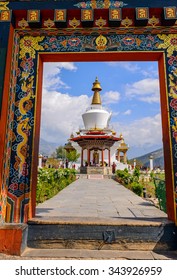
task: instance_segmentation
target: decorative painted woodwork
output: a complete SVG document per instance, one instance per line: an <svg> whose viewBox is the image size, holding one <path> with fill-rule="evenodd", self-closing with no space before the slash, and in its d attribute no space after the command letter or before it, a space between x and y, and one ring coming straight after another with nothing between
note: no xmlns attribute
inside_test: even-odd
<svg viewBox="0 0 177 280"><path fill-rule="evenodd" d="M169 20L173 19L177 19L177 8L175 7L165 7L164 10L165 19Z"/></svg>
<svg viewBox="0 0 177 280"><path fill-rule="evenodd" d="M11 20L11 16L12 14L10 10L2 10L4 11L0 11L0 21L3 22L10 22Z"/></svg>
<svg viewBox="0 0 177 280"><path fill-rule="evenodd" d="M93 10L91 9L82 9L81 12L81 21L84 22L90 22L91 21L92 22L94 18Z"/></svg>
<svg viewBox="0 0 177 280"><path fill-rule="evenodd" d="M28 23L32 23L36 22L39 23L40 21L40 11L38 10L28 10L27 13L27 19Z"/></svg>
<svg viewBox="0 0 177 280"><path fill-rule="evenodd" d="M177 70L177 23L174 12L176 7L176 1L171 0L167 8L164 1L144 1L145 7L141 7L135 20L135 12L139 5L139 1L116 1L74 1L53 1L49 1L1 1L0 6L0 56L3 52L4 65L0 79L0 97L3 97L0 124L1 128L0 135L0 217L1 221L20 223L25 222L34 214L35 204L35 186L37 170L38 145L41 102L42 70L42 61L49 61L94 61L139 60L155 60L159 61L161 97L163 136L167 189L167 207L169 219L176 221L177 193ZM93 13L93 27L83 26L83 16L90 19L90 9ZM112 27L111 22L119 16L114 12L119 9L121 14L120 25ZM8 18L5 11L12 12L12 18L9 18L13 24L3 18ZM147 20L145 25L137 25L137 21L141 22L140 16ZM61 20L66 20L66 25L60 26L56 24ZM34 19L42 28L30 25ZM56 11L66 11L64 16ZM146 7L149 12L149 17L145 11ZM31 13L35 11L40 13Z"/></svg>
<svg viewBox="0 0 177 280"><path fill-rule="evenodd" d="M149 9L144 7L140 7L136 8L136 19L139 20L148 20L149 18Z"/></svg>
<svg viewBox="0 0 177 280"><path fill-rule="evenodd" d="M109 9L109 20L112 21L121 21L122 19L122 10L118 8L116 9Z"/></svg>
<svg viewBox="0 0 177 280"><path fill-rule="evenodd" d="M66 13L67 13L66 9L56 9L54 12L54 21L56 22L60 22L58 23L62 22L66 22Z"/></svg>

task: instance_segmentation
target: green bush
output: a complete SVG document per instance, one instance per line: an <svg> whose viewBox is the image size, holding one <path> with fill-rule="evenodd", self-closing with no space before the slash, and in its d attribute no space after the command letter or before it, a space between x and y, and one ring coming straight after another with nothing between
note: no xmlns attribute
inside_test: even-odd
<svg viewBox="0 0 177 280"><path fill-rule="evenodd" d="M38 171L37 185L36 198L36 202L37 204L43 202L48 199L52 197L75 180L76 176L76 171L73 169L62 169L44 168L40 168Z"/></svg>
<svg viewBox="0 0 177 280"><path fill-rule="evenodd" d="M158 178L154 178L155 190L155 194L158 199L160 209L166 213L167 213L166 204L166 189L165 180L162 180Z"/></svg>
<svg viewBox="0 0 177 280"><path fill-rule="evenodd" d="M128 169L123 169L125 170L117 170L116 173L117 178L119 182L126 185L130 184L133 180L133 176L132 178L131 174L129 174Z"/></svg>
<svg viewBox="0 0 177 280"><path fill-rule="evenodd" d="M133 181L135 182L139 182L140 172L139 168L137 167L136 166L133 172Z"/></svg>
<svg viewBox="0 0 177 280"><path fill-rule="evenodd" d="M140 196L142 196L143 188L143 187L140 183L136 182L132 182L134 183L131 183L131 188L134 193Z"/></svg>

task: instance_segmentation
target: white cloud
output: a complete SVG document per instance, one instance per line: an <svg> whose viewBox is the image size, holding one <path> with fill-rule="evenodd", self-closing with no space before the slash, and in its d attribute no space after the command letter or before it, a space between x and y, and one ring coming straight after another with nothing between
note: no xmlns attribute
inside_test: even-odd
<svg viewBox="0 0 177 280"><path fill-rule="evenodd" d="M116 111L112 112L112 116L117 116L121 113L118 111L114 112Z"/></svg>
<svg viewBox="0 0 177 280"><path fill-rule="evenodd" d="M120 99L120 93L117 91L108 91L110 92L105 92L102 96L102 102L105 104L117 103Z"/></svg>
<svg viewBox="0 0 177 280"><path fill-rule="evenodd" d="M65 69L71 71L76 71L77 69L77 68L73 62L59 62L53 63L44 63L44 68L43 87L46 88L47 88L51 90L55 90L60 88L62 87L66 89L67 88L69 88L67 84L64 83L61 79L60 74L62 69Z"/></svg>
<svg viewBox="0 0 177 280"><path fill-rule="evenodd" d="M41 131L41 138L45 139L46 141L59 143L64 144L70 136L72 132L76 132L79 128L79 126L83 127L82 117L80 116L84 113L86 108L90 105L90 99L85 95L77 96L73 97L67 94L62 94L59 92L54 91L48 92L44 87L43 91L42 108Z"/></svg>
<svg viewBox="0 0 177 280"><path fill-rule="evenodd" d="M121 67L129 71L130 72L134 72L132 73L140 71L141 69L136 63L126 62L120 62Z"/></svg>
<svg viewBox="0 0 177 280"><path fill-rule="evenodd" d="M117 67L117 66L125 69L130 72L137 72L141 70L141 68L136 64L138 63L126 62L108 62L107 64L113 67Z"/></svg>
<svg viewBox="0 0 177 280"><path fill-rule="evenodd" d="M117 131L118 135L122 133L124 137L126 143L130 145L130 147L132 146L141 148L146 147L152 147L155 145L159 144L159 146L162 145L162 138L161 119L161 115L159 114L154 115L156 116L150 117L146 117L138 120L132 121L133 122L128 125L119 123L113 123L113 128Z"/></svg>
<svg viewBox="0 0 177 280"><path fill-rule="evenodd" d="M158 76L158 71L156 68L155 70L153 66L151 66L146 69L142 69L141 72L142 73L144 77L149 78L157 78Z"/></svg>
<svg viewBox="0 0 177 280"><path fill-rule="evenodd" d="M124 115L129 115L133 112L129 109L122 114Z"/></svg>
<svg viewBox="0 0 177 280"><path fill-rule="evenodd" d="M159 84L159 80L157 79L147 78L131 84L126 84L125 88L125 92L126 96L130 98L130 99L135 98L140 99L138 100L149 102L149 103L154 102L158 102L160 101Z"/></svg>
<svg viewBox="0 0 177 280"><path fill-rule="evenodd" d="M115 61L117 62L110 62L106 63L110 66L115 67L120 67L128 71L128 72L135 73L142 75L147 78L157 78L158 76L158 71L154 65L150 65L150 67L148 63L146 68L144 67L145 66L141 67L141 63L137 64L136 62L119 62Z"/></svg>

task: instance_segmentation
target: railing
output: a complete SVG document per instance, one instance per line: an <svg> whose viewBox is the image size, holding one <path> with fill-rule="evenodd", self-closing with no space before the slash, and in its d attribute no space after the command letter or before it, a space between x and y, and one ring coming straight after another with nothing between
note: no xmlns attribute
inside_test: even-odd
<svg viewBox="0 0 177 280"><path fill-rule="evenodd" d="M160 178L155 177L153 178L154 180L155 190L155 194L158 199L160 210L164 211L165 213L167 212L166 207L166 189L165 180L160 179Z"/></svg>

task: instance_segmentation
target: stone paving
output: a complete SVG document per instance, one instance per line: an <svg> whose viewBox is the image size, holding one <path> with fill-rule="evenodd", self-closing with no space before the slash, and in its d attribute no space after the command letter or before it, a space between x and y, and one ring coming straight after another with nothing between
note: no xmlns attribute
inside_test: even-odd
<svg viewBox="0 0 177 280"><path fill-rule="evenodd" d="M71 184L54 197L37 206L36 213L36 219L45 219L55 217L55 219L76 221L76 219L86 223L95 221L105 221L113 223L121 222L126 223L133 222L137 223L156 222L166 220L167 216L166 214L155 207L153 203L138 196L117 182L111 179L86 179L80 178Z"/></svg>
<svg viewBox="0 0 177 280"><path fill-rule="evenodd" d="M66 259L73 260L109 260L107 259L116 260L177 260L177 252L166 252L156 253L152 251L127 251L105 250L90 250L68 249L46 249L48 250L42 249L32 249L31 251L30 247L22 256L13 256L2 254L0 254L0 260L37 260L35 259L40 260L38 259L44 260L48 259L59 260L68 260Z"/></svg>
<svg viewBox="0 0 177 280"><path fill-rule="evenodd" d="M52 219L58 223L73 223L78 222L82 224L104 224L108 225L119 224L147 225L155 224L168 223L167 215L154 206L152 202L146 200L138 196L115 181L111 179L86 179L80 178L67 187L54 197L38 205L36 209L36 216L34 220L46 222L48 220L50 224ZM17 260L22 259L78 259L108 259L139 260L143 259L150 260L164 260L177 259L177 251L167 251L161 252L130 250L125 251L113 250L97 250L75 249L40 249L28 248L22 256L8 256L0 253L0 259L13 259Z"/></svg>

